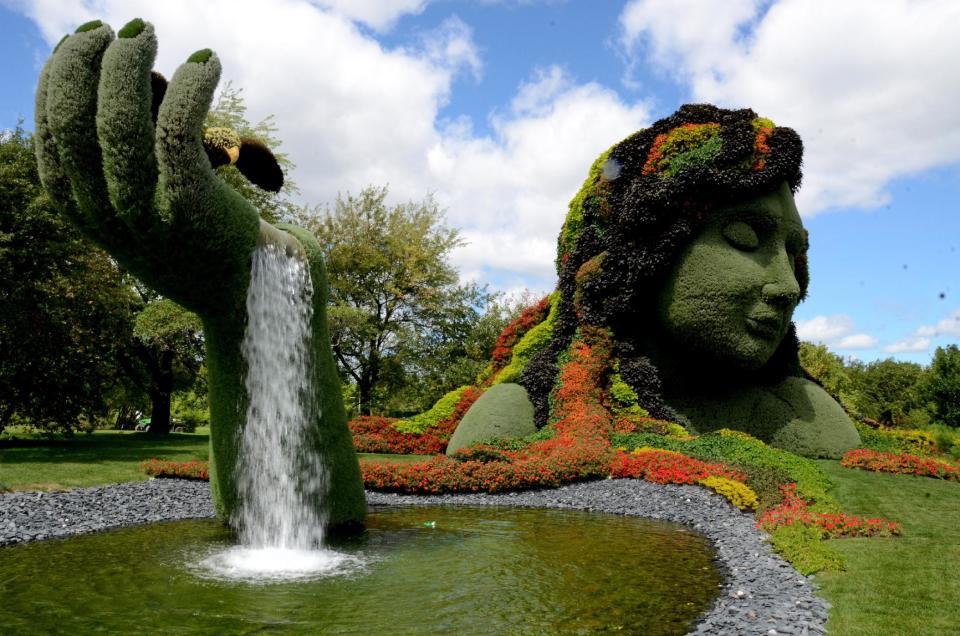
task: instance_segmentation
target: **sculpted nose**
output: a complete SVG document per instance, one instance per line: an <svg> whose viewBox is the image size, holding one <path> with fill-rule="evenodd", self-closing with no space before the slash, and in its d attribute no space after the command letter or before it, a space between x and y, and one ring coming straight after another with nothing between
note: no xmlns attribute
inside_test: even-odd
<svg viewBox="0 0 960 636"><path fill-rule="evenodd" d="M765 302L778 308L793 308L799 302L800 294L800 286L796 278L790 258L786 251L781 249L771 263L768 269L768 282L762 287L762 295Z"/></svg>

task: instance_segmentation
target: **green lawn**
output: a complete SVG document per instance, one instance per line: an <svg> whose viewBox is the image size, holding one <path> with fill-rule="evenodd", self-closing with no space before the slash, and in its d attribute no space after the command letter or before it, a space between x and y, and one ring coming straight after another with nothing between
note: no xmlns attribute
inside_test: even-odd
<svg viewBox="0 0 960 636"><path fill-rule="evenodd" d="M129 431L97 431L92 434L77 433L72 438L51 440L40 438L0 440L0 489L50 491L148 479L138 466L147 459L156 458L183 461L195 459L208 460L208 429L202 428L195 434L178 433L161 436ZM409 462L427 460L430 456L410 455L360 454L360 457L384 461Z"/></svg>
<svg viewBox="0 0 960 636"><path fill-rule="evenodd" d="M92 434L78 433L71 438L53 440L39 439L0 439L0 486L15 490L58 490L148 479L138 466L141 462L153 457L181 461L208 458L208 435L203 428L196 434L174 433L164 436L128 431L97 431Z"/></svg>
<svg viewBox="0 0 960 636"><path fill-rule="evenodd" d="M842 468L836 461L820 461L820 465L835 483L833 494L846 512L867 516L882 516L901 522L904 536L890 539L843 539L830 542L846 557L846 572L816 575L823 595L834 605L827 628L831 635L919 635L960 634L960 484L928 478L877 473Z"/></svg>

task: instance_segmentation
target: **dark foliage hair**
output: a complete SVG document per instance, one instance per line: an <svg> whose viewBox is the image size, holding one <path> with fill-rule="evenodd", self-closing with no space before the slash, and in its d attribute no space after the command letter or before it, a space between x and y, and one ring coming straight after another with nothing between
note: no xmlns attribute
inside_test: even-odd
<svg viewBox="0 0 960 636"><path fill-rule="evenodd" d="M802 141L792 129L777 126L748 109L728 110L705 104L683 105L678 111L614 145L595 162L584 185L572 201L558 241L559 311L550 345L531 359L520 380L534 403L539 427L548 419L548 397L558 375L557 356L567 348L579 325L608 327L615 336L622 375L640 396L640 403L655 417L678 419L661 397L657 370L636 346L636 336L650 328L657 315L649 308L684 247L698 234L711 211L726 204L772 192L785 181L795 193L801 182ZM761 374L770 381L799 373L795 328L791 325L789 333ZM804 253L797 258L797 278L804 296L809 282Z"/></svg>

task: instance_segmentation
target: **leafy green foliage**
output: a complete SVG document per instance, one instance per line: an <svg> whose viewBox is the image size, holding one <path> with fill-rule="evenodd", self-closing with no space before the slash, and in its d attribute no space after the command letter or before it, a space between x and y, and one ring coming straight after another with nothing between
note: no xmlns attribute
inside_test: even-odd
<svg viewBox="0 0 960 636"><path fill-rule="evenodd" d="M492 298L475 284L460 285L456 271L447 261L451 251L461 243L457 231L445 226L442 212L430 196L419 202L387 205L387 188L367 187L356 196L339 197L332 209L303 211L301 221L314 232L322 246L330 280L331 298L329 313L333 347L342 375L357 384L360 414L386 410L392 396L408 387L434 353L442 353L449 361L482 353L456 349L455 343L468 341L482 314L477 310ZM467 383L462 381L434 393L429 403L458 384Z"/></svg>
<svg viewBox="0 0 960 636"><path fill-rule="evenodd" d="M462 395L470 387L465 385L447 393L441 398L427 411L405 420L398 421L394 426L401 433L421 433L453 414Z"/></svg>
<svg viewBox="0 0 960 636"><path fill-rule="evenodd" d="M907 414L924 403L922 391L924 371L920 364L898 361L891 358L867 363L853 362L848 365L848 373L853 384L852 394L853 410L858 414L878 421L885 424L899 426L908 424Z"/></svg>
<svg viewBox="0 0 960 636"><path fill-rule="evenodd" d="M47 431L89 428L106 416L110 406L106 399L116 388L120 358L130 344L133 312L137 300L114 263L67 222L54 209L39 183L32 139L20 128L0 134L0 353L0 431L14 419Z"/></svg>
<svg viewBox="0 0 960 636"><path fill-rule="evenodd" d="M776 552L792 564L795 569L804 575L820 572L835 572L844 570L844 563L842 555L830 544L821 540L821 530L817 527L799 524L777 526L770 535L770 541Z"/></svg>
<svg viewBox="0 0 960 636"><path fill-rule="evenodd" d="M842 358L838 355L829 351L826 345L801 342L799 350L799 358L802 369L813 378L835 399L845 405L849 403L849 397L853 384Z"/></svg>
<svg viewBox="0 0 960 636"><path fill-rule="evenodd" d="M550 300L550 310L545 320L531 328L516 344L513 349L510 361L494 378L493 384L517 382L523 370L531 358L546 347L550 341L557 314L559 302L559 294L552 294Z"/></svg>
<svg viewBox="0 0 960 636"><path fill-rule="evenodd" d="M960 428L960 348L956 345L949 345L945 347L938 347L931 365L929 379L926 388L933 403L933 410L937 419L944 424L956 428Z"/></svg>

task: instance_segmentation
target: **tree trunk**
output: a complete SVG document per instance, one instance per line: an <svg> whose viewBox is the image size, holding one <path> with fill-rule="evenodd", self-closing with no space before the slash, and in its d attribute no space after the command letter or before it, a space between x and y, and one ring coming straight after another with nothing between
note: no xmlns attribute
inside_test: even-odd
<svg viewBox="0 0 960 636"><path fill-rule="evenodd" d="M166 350L161 352L153 384L150 392L151 404L151 416L150 433L166 434L171 430L171 398L173 386L173 351Z"/></svg>
<svg viewBox="0 0 960 636"><path fill-rule="evenodd" d="M358 391L358 410L361 415L367 416L371 415L372 385L365 376L357 383Z"/></svg>

